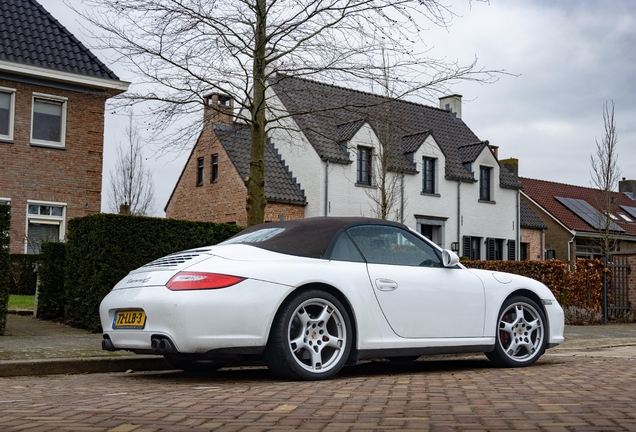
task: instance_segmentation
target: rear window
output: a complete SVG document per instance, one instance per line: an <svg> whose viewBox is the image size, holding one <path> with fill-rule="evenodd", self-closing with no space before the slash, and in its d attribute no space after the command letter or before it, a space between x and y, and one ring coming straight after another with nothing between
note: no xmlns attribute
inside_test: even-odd
<svg viewBox="0 0 636 432"><path fill-rule="evenodd" d="M222 244L229 244L260 243L270 239L281 233L286 230L283 228L266 228L236 236L235 236L221 243Z"/></svg>

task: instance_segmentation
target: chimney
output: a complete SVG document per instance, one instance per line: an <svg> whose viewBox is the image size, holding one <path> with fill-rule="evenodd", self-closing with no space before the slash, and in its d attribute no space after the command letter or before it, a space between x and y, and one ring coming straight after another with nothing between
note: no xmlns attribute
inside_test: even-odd
<svg viewBox="0 0 636 432"><path fill-rule="evenodd" d="M439 98L440 104L440 108L447 111L452 112L456 118L461 119L462 117L462 95L454 94L446 96Z"/></svg>
<svg viewBox="0 0 636 432"><path fill-rule="evenodd" d="M233 98L228 95L217 93L212 93L204 96L205 107L204 110L204 122L206 123L230 126L233 124L233 118L234 102Z"/></svg>
<svg viewBox="0 0 636 432"><path fill-rule="evenodd" d="M624 193L631 197L632 199L636 199L636 180L627 180L623 177L621 181L619 181L619 192Z"/></svg>
<svg viewBox="0 0 636 432"><path fill-rule="evenodd" d="M518 159L516 158L507 158L509 159L500 160L500 163L518 179Z"/></svg>
<svg viewBox="0 0 636 432"><path fill-rule="evenodd" d="M126 203L120 205L119 214L122 215L130 215L130 205Z"/></svg>

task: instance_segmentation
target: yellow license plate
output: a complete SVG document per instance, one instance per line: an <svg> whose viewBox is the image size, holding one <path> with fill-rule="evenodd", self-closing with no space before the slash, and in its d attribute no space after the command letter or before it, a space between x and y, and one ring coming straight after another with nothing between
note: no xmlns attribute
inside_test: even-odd
<svg viewBox="0 0 636 432"><path fill-rule="evenodd" d="M114 316L112 328L115 329L142 329L145 327L146 319L146 315L144 311L138 310L132 311L117 311Z"/></svg>

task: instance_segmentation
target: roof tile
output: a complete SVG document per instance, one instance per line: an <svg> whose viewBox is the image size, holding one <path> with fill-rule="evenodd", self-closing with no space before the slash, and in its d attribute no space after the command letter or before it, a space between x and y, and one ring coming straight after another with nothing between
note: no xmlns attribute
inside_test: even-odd
<svg viewBox="0 0 636 432"><path fill-rule="evenodd" d="M2 31L2 42L0 42L0 60L10 61L67 72L109 79L119 80L119 78L35 0L0 0L0 31Z"/></svg>

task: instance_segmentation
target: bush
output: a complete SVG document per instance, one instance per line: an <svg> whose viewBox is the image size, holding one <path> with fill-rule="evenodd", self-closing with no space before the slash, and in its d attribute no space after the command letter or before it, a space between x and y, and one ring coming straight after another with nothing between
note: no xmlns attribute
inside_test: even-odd
<svg viewBox="0 0 636 432"><path fill-rule="evenodd" d="M461 262L467 267L512 273L524 276L540 281L548 287L564 308L575 306L582 309L600 312L602 308L603 273L607 271L602 260L595 260L577 259L576 265L568 270L568 262L553 259L538 261L471 261Z"/></svg>
<svg viewBox="0 0 636 432"><path fill-rule="evenodd" d="M37 280L37 274L34 270L36 265L41 259L41 255L11 254L9 256L11 268L11 279L10 294L19 295L35 295Z"/></svg>
<svg viewBox="0 0 636 432"><path fill-rule="evenodd" d="M10 273L9 248L10 212L10 205L0 204L0 335L4 334L6 327L6 320L11 278Z"/></svg>
<svg viewBox="0 0 636 432"><path fill-rule="evenodd" d="M117 282L132 270L158 258L178 251L215 244L226 239L239 232L241 228L234 225L186 221L146 217L100 214L69 220L67 238L65 276L65 318L77 326L94 331L101 329L99 318L99 304Z"/></svg>
<svg viewBox="0 0 636 432"><path fill-rule="evenodd" d="M41 260L38 273L40 284L38 292L38 300L37 317L43 319L60 319L64 317L64 308L67 301L65 287L64 288L65 279L66 245L65 243L42 243L41 248Z"/></svg>

